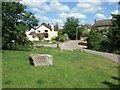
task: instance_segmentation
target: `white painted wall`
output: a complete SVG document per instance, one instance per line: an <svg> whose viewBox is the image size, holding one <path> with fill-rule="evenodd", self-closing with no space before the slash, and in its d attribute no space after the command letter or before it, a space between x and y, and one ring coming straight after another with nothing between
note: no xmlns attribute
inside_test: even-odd
<svg viewBox="0 0 120 90"><path fill-rule="evenodd" d="M43 25L40 26L40 27L36 29L36 33L40 33L39 32L41 33L45 33L45 30L48 30L48 33L47 31L48 35L48 38L44 38L44 40L51 40L50 33L51 35L51 30Z"/></svg>
<svg viewBox="0 0 120 90"><path fill-rule="evenodd" d="M26 32L26 34L29 40L34 41L39 41L38 37L36 36L35 38L31 37L34 35L28 35L32 32L35 31L37 33L48 33L48 38L44 38L44 40L52 40L50 39L54 38L58 36L58 31L54 31L54 27L55 26L51 25L52 30L51 30L43 25L40 26L40 27L35 30L32 28L31 30ZM48 32L45 32L45 30L48 30Z"/></svg>
<svg viewBox="0 0 120 90"><path fill-rule="evenodd" d="M37 36L33 38L33 35L29 35L30 33L36 31L32 28L31 30L26 32L26 33L28 40L33 41L39 41L39 38Z"/></svg>

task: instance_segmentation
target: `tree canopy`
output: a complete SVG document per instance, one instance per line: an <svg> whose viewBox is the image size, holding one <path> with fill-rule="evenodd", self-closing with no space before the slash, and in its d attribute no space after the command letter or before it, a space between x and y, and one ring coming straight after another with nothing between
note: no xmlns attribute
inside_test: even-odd
<svg viewBox="0 0 120 90"><path fill-rule="evenodd" d="M2 44L3 43L2 47L5 48L9 48L10 50L10 46L13 40L16 41L14 42L20 44L24 45L28 43L26 42L29 40L27 40L25 32L28 30L29 30L33 27L38 25L38 23L37 25L38 21L31 12L29 12L25 10L26 6L23 5L18 2L2 2L2 36L3 40Z"/></svg>
<svg viewBox="0 0 120 90"><path fill-rule="evenodd" d="M89 49L99 50L102 51L115 53L120 54L120 21L119 23L120 19L120 14L112 14L112 26L108 27L110 28L106 30L105 29L98 31L99 30L95 31L97 30L91 30L89 36L87 40L87 44Z"/></svg>
<svg viewBox="0 0 120 90"><path fill-rule="evenodd" d="M76 35L77 35L77 39L79 39L81 34L82 34L81 30L82 31L79 26L79 20L77 18L73 17L68 17L64 26L64 33L67 33L68 34L70 39L75 40L76 39Z"/></svg>
<svg viewBox="0 0 120 90"><path fill-rule="evenodd" d="M112 19L113 17L112 22L112 26L110 27L110 31L108 36L110 40L111 43L113 44L114 48L119 49L120 49L120 14L112 14Z"/></svg>

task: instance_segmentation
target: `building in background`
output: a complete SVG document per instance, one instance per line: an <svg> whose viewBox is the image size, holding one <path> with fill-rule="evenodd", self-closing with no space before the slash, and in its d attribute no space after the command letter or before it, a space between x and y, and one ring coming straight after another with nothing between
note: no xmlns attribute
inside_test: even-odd
<svg viewBox="0 0 120 90"><path fill-rule="evenodd" d="M95 30L99 30L108 29L112 24L112 23L111 19L108 19L104 20L97 20L99 21L94 20L94 24L93 27Z"/></svg>
<svg viewBox="0 0 120 90"><path fill-rule="evenodd" d="M58 29L55 28L54 25L50 25L45 23L42 23L38 28L34 29L33 28L29 31L26 32L26 34L29 40L34 41L39 41L39 39L38 35L42 35L43 36L43 40L50 40L54 38L58 37Z"/></svg>

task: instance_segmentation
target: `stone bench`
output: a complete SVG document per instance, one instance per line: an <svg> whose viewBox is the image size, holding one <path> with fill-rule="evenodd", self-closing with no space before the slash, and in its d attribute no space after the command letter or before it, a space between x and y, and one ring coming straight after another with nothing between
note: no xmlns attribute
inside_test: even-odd
<svg viewBox="0 0 120 90"><path fill-rule="evenodd" d="M53 59L51 55L47 54L30 54L29 57L29 61L31 65L38 66L51 66L53 63Z"/></svg>

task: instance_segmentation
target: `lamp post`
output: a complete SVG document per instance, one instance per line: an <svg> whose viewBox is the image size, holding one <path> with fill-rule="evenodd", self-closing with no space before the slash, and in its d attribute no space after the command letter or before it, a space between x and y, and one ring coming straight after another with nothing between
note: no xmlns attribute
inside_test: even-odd
<svg viewBox="0 0 120 90"><path fill-rule="evenodd" d="M76 45L78 45L78 28L82 27L81 26L77 26L79 27L76 27Z"/></svg>
<svg viewBox="0 0 120 90"><path fill-rule="evenodd" d="M78 45L78 41L77 43L78 37L78 27L76 27L76 45Z"/></svg>

